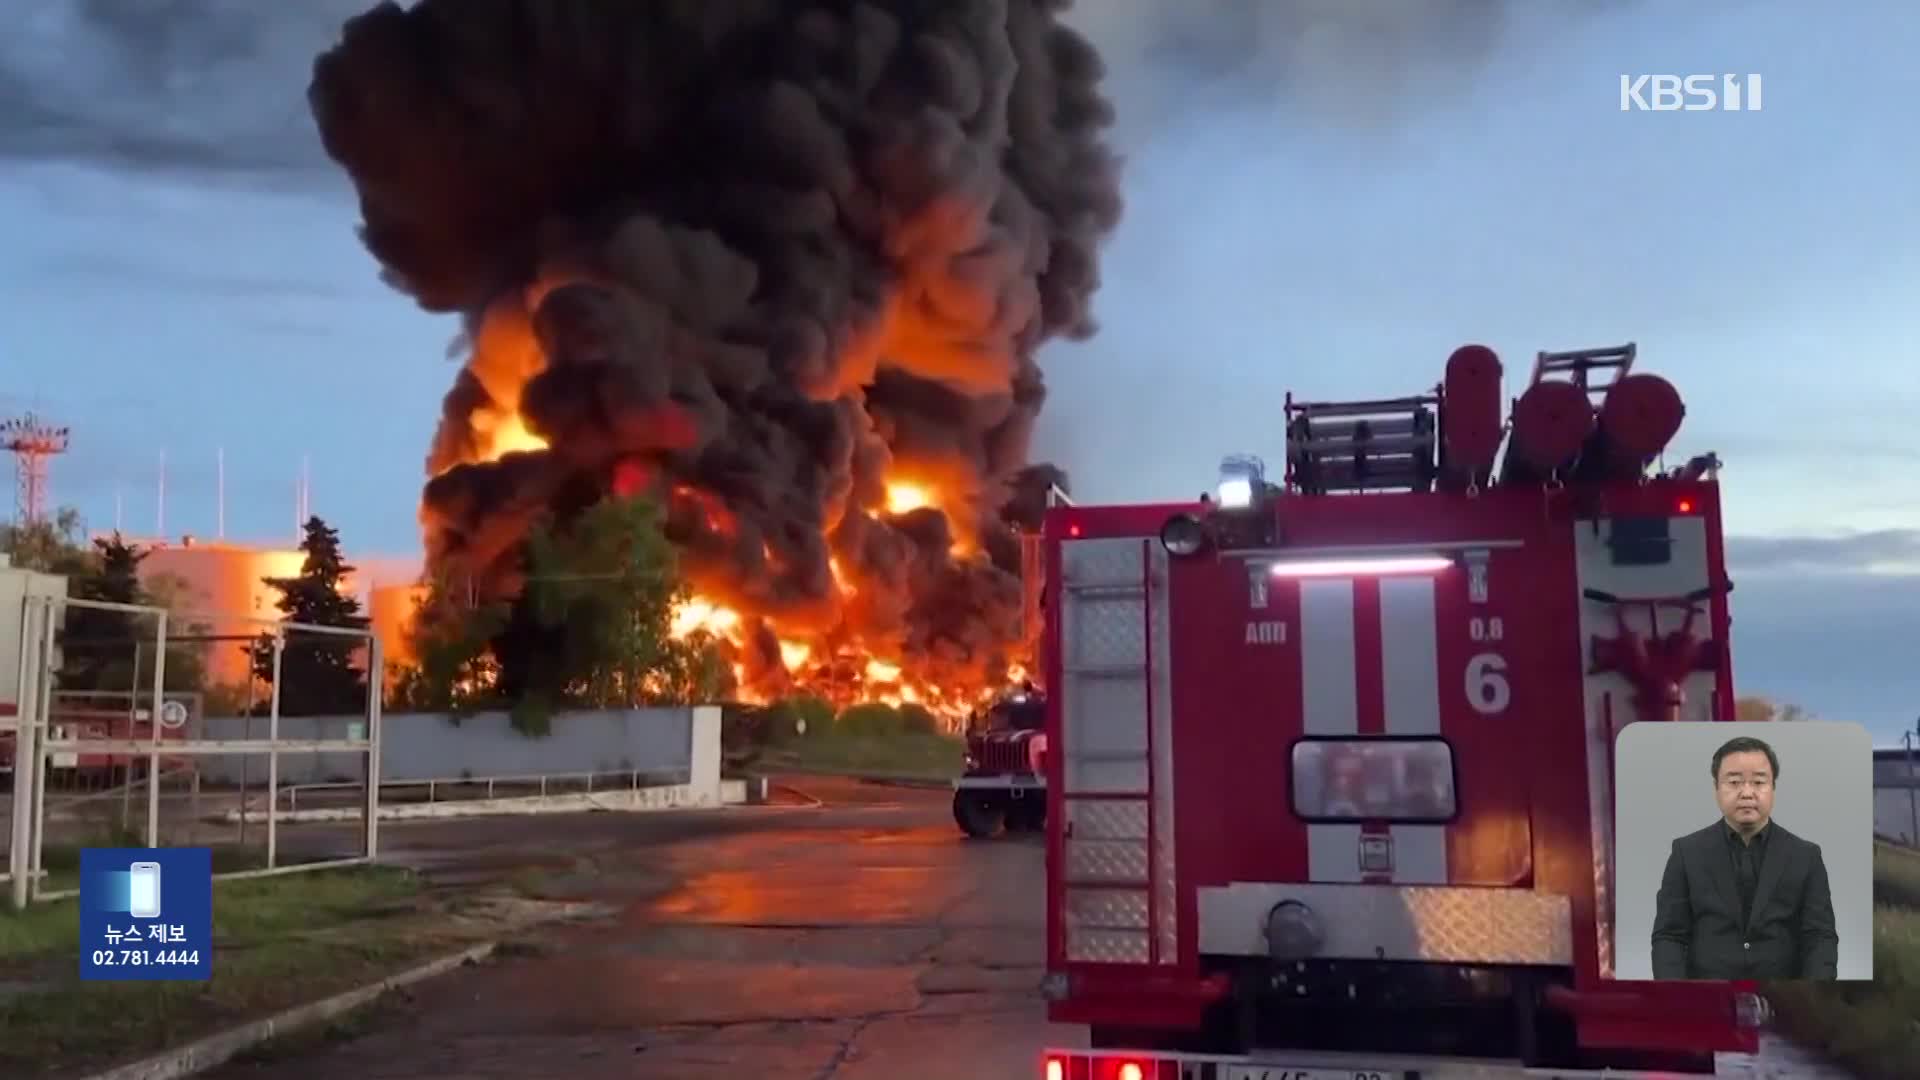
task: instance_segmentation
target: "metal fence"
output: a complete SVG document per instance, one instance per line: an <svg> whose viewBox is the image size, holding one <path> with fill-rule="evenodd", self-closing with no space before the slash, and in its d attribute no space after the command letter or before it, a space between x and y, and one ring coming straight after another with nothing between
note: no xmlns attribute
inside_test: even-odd
<svg viewBox="0 0 1920 1080"><path fill-rule="evenodd" d="M289 623L255 616L221 615L218 622L247 632L170 634L167 610L52 595L25 598L18 658L19 679L13 716L0 716L0 765L11 784L0 827L6 841L6 881L14 908L76 894L78 850L83 847L209 847L217 877L242 877L365 863L377 855L380 783L359 783L355 820L290 827L279 820L282 758L313 754L354 755L362 779L380 777L381 690L384 670L379 642L370 630ZM266 737L209 737L202 694L166 690L168 667L220 643L248 650L259 673L249 675L245 709ZM364 676L365 697L344 738L290 739L281 737L282 689L293 675L316 681L315 671L348 669ZM205 783L200 765L213 755L262 755L266 774L259 783ZM114 612L130 632L84 641L75 633L78 612ZM127 676L124 689L65 690L59 684L84 667L97 685L103 672Z"/></svg>

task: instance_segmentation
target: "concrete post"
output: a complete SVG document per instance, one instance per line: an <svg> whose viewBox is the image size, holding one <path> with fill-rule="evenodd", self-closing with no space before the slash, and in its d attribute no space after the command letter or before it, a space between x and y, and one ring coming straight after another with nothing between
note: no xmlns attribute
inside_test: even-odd
<svg viewBox="0 0 1920 1080"><path fill-rule="evenodd" d="M721 806L721 707L712 705L701 705L690 708L690 761L689 782L696 806Z"/></svg>

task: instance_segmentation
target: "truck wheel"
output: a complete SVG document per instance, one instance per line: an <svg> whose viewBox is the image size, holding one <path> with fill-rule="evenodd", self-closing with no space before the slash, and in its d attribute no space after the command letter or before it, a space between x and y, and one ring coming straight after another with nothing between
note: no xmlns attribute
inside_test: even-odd
<svg viewBox="0 0 1920 1080"><path fill-rule="evenodd" d="M1010 831L1037 832L1044 829L1046 809L1044 798L1030 795L1013 801L1006 814L1006 823Z"/></svg>
<svg viewBox="0 0 1920 1080"><path fill-rule="evenodd" d="M978 839L988 838L997 834L1006 823L1006 809L1000 796L963 790L955 792L953 812L956 823L967 836Z"/></svg>

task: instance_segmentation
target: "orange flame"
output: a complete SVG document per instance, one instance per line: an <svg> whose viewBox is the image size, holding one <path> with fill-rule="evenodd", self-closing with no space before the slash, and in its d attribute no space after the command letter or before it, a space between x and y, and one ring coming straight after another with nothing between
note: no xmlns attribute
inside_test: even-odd
<svg viewBox="0 0 1920 1080"><path fill-rule="evenodd" d="M889 514L900 515L935 504L931 492L924 486L908 482L889 482L886 487L886 506Z"/></svg>
<svg viewBox="0 0 1920 1080"><path fill-rule="evenodd" d="M498 305L487 314L475 343L475 371L494 400L471 413L467 423L474 437L470 462L493 462L510 453L548 449L548 441L531 430L518 410L520 388L545 365L527 313L552 283L544 283L529 290L523 302ZM809 641L777 637L779 660L794 690L817 692L839 705L867 702L924 707L953 725L993 693L990 689L972 693L903 679L903 668L896 660L870 655L870 643ZM698 594L675 607L668 632L678 640L702 632L737 649L744 648L750 624L741 612ZM881 510L893 517L926 508L943 509L939 486L919 478L888 481ZM728 531L734 520L724 504L709 494L680 484L671 495L698 504L712 526ZM829 564L843 596L852 600L859 593L836 559ZM970 557L972 546L957 538L953 550L956 557ZM747 681L743 663L732 665L737 685Z"/></svg>
<svg viewBox="0 0 1920 1080"><path fill-rule="evenodd" d="M498 414L477 413L473 419L474 428L486 441L482 454L482 461L493 461L513 452L544 450L549 447L548 441L529 430L523 418L516 412L502 417Z"/></svg>

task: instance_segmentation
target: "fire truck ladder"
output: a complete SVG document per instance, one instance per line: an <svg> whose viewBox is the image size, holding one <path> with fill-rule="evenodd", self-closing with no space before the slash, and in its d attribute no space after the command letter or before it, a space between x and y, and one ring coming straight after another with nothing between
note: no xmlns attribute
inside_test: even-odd
<svg viewBox="0 0 1920 1080"><path fill-rule="evenodd" d="M1295 403L1290 393L1286 401L1287 485L1304 494L1374 491L1431 491L1437 472L1436 407L1439 403L1437 390L1431 395L1351 402Z"/></svg>
<svg viewBox="0 0 1920 1080"><path fill-rule="evenodd" d="M1542 351L1538 353L1529 386L1550 379L1570 382L1587 392L1596 409L1602 402L1608 390L1629 374L1637 353L1637 344L1629 342L1623 346L1552 352ZM1597 384L1591 381L1589 374L1596 371L1612 371L1611 379Z"/></svg>

